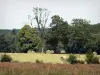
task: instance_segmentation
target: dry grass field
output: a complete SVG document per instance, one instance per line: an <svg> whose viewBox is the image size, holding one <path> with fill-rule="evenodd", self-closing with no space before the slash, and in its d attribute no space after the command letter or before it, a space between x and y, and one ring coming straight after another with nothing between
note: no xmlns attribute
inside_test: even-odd
<svg viewBox="0 0 100 75"><path fill-rule="evenodd" d="M67 57L70 55L68 54L44 54L40 53L42 54L38 53L25 53L27 54L23 53L7 53L7 55L10 55L13 59L13 61L18 61L21 63L9 62L4 62L0 63L0 75L100 75L100 64L77 64L71 65L73 64L59 64L63 62L60 59L61 56L65 56ZM82 60L86 59L85 58L85 55L79 54L81 55L77 54L76 53L77 59ZM36 59L43 60L44 63L38 64L40 63L34 63ZM34 62L32 63L25 63L27 62ZM0 55L4 54L5 53L0 53ZM100 57L100 55L97 56ZM58 64L53 64L56 63Z"/></svg>
<svg viewBox="0 0 100 75"><path fill-rule="evenodd" d="M44 63L62 63L61 59L59 58L63 56L69 57L68 56L70 55L68 54L49 54L35 53L6 53L9 55L13 58L13 61L26 62L35 62L36 59L42 60ZM81 60L85 60L85 55L83 54L78 55L80 54L76 54L77 58L77 59ZM4 54L5 53L0 53L0 55ZM100 57L100 55L97 56Z"/></svg>
<svg viewBox="0 0 100 75"><path fill-rule="evenodd" d="M100 75L100 65L98 64L76 64L72 65L70 64L40 64L26 63L0 63L0 75Z"/></svg>

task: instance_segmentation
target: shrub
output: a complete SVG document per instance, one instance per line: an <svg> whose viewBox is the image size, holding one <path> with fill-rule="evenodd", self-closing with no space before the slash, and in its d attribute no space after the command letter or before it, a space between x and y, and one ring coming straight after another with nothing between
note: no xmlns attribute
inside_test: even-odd
<svg viewBox="0 0 100 75"><path fill-rule="evenodd" d="M99 58L94 55L90 49L86 54L86 62L89 64L99 64Z"/></svg>
<svg viewBox="0 0 100 75"><path fill-rule="evenodd" d="M38 59L34 60L37 62L35 63L41 63L39 64L43 63L43 61Z"/></svg>
<svg viewBox="0 0 100 75"><path fill-rule="evenodd" d="M74 55L73 54L69 55L69 56L67 60L70 64L74 64L77 63L77 59L75 58L78 58Z"/></svg>
<svg viewBox="0 0 100 75"><path fill-rule="evenodd" d="M97 64L99 64L99 58L98 57L94 57L92 63Z"/></svg>
<svg viewBox="0 0 100 75"><path fill-rule="evenodd" d="M10 55L4 54L1 56L1 62L11 62L12 61L12 57Z"/></svg>
<svg viewBox="0 0 100 75"><path fill-rule="evenodd" d="M77 60L77 63L82 64L86 63L85 62L81 60Z"/></svg>

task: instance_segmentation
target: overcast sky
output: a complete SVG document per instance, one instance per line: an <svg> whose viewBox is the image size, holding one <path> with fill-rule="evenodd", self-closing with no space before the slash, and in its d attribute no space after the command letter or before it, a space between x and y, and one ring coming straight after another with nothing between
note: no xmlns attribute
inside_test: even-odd
<svg viewBox="0 0 100 75"><path fill-rule="evenodd" d="M100 0L0 0L0 29L12 29L14 28L19 29L25 25L25 24L29 24L28 15L32 15L33 14L32 11L33 7L37 7L46 8L51 11L50 18L53 15L58 15L62 17L65 21L68 21L68 23L71 23L71 20L74 18L81 18L90 20L92 24L96 23L100 23ZM33 21L33 25L35 26L36 25L35 21ZM49 17L49 19L48 24L49 24L51 20L50 19Z"/></svg>

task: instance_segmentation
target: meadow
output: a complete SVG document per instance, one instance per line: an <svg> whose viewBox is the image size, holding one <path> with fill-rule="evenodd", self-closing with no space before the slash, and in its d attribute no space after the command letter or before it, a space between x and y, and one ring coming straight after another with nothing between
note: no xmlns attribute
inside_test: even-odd
<svg viewBox="0 0 100 75"><path fill-rule="evenodd" d="M68 58L69 54L51 54L37 53L7 53L5 54L10 55L13 59L13 61L24 62L30 62L34 63L37 59L41 60L45 63L54 63L52 64L58 63L62 63L61 59L60 58L60 57L65 56ZM78 57L76 58L80 60L85 60L85 55L83 54L74 54ZM0 53L0 55L1 55L5 53ZM97 56L100 57L100 55Z"/></svg>
<svg viewBox="0 0 100 75"><path fill-rule="evenodd" d="M0 63L0 75L100 75L100 65L98 64L93 65L95 64L73 64L75 65L67 64L40 64L26 63Z"/></svg>
<svg viewBox="0 0 100 75"><path fill-rule="evenodd" d="M100 64L78 64L80 63L74 64L65 64L61 61L60 57L65 56L68 58L70 54L52 54L36 53L6 53L6 54L11 56L13 59L13 61L11 62L0 62L0 75L100 75ZM85 54L74 54L76 55L78 60L85 60ZM37 58L38 60L42 60L44 62L42 63L36 63ZM0 55L4 54L5 53L0 53ZM100 55L97 56L100 57Z"/></svg>

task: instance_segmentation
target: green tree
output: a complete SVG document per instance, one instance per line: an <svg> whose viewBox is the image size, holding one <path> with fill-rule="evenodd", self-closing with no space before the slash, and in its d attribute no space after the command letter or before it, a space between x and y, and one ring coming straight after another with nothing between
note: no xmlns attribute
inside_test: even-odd
<svg viewBox="0 0 100 75"><path fill-rule="evenodd" d="M61 45L59 45L59 43L63 43L61 44L65 46L63 47L62 45L63 49L65 47L66 49L68 42L68 37L69 39L68 34L69 36L68 23L65 21L63 21L63 18L59 17L61 16L55 15L51 17L52 21L50 25L51 28L49 30L47 36L47 43L52 46L56 53L58 51L57 48L59 49ZM56 52L56 50L57 50L57 51Z"/></svg>
<svg viewBox="0 0 100 75"><path fill-rule="evenodd" d="M5 48L6 48L7 51L5 52L16 52L17 44L16 46L17 40L17 34L16 29L14 29L12 30L4 36L4 40L6 44Z"/></svg>
<svg viewBox="0 0 100 75"><path fill-rule="evenodd" d="M6 48L7 45L7 42L5 40L5 34L0 34L0 52L7 52L6 50L7 46Z"/></svg>
<svg viewBox="0 0 100 75"><path fill-rule="evenodd" d="M96 48L95 48L97 53L100 54L100 39L97 39L96 44L95 43Z"/></svg>
<svg viewBox="0 0 100 75"><path fill-rule="evenodd" d="M41 44L40 43L40 38L38 36L38 34L37 34L35 29L30 27L29 25L26 25L22 28L21 29L18 34L18 41L21 52L25 52L25 53L29 50L34 50L34 51L38 50Z"/></svg>
<svg viewBox="0 0 100 75"><path fill-rule="evenodd" d="M73 19L72 22L72 31L70 37L71 37L70 40L71 43L70 43L72 47L72 52L78 53L81 51L78 51L82 48L86 48L86 45L92 37L90 31L89 26L90 28L90 24L89 23L91 22L85 19Z"/></svg>

